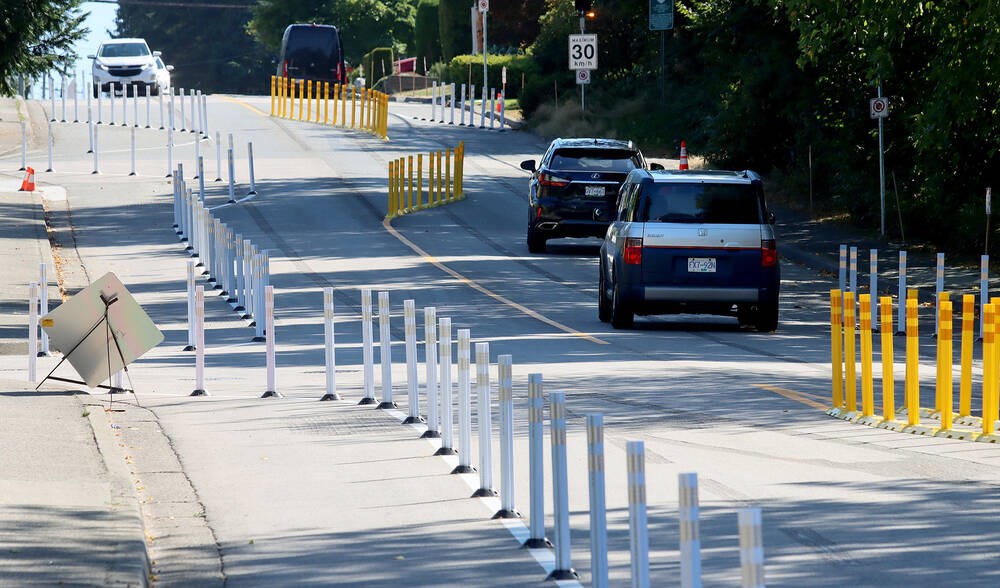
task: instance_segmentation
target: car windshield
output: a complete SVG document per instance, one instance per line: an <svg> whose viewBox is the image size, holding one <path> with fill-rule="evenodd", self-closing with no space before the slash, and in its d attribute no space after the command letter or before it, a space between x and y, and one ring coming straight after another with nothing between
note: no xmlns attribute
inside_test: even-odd
<svg viewBox="0 0 1000 588"><path fill-rule="evenodd" d="M158 56L155 60L157 68L160 69L165 69L166 67L163 62Z"/></svg>
<svg viewBox="0 0 1000 588"><path fill-rule="evenodd" d="M634 151L624 150L602 149L585 148L587 149L560 149L552 157L550 169L566 171L582 170L591 171L627 172L640 167L638 155Z"/></svg>
<svg viewBox="0 0 1000 588"><path fill-rule="evenodd" d="M119 57L134 57L145 56L150 54L147 46L143 43L115 43L103 45L100 50L99 56L112 58Z"/></svg>
<svg viewBox="0 0 1000 588"><path fill-rule="evenodd" d="M758 184L664 183L647 185L643 191L638 208L638 221L645 222L748 224L760 224L763 193Z"/></svg>

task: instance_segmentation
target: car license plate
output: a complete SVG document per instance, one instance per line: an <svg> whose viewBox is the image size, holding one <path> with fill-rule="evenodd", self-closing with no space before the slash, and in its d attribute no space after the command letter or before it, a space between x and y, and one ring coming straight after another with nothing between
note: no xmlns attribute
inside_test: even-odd
<svg viewBox="0 0 1000 588"><path fill-rule="evenodd" d="M716 258L688 258L688 271L695 273L712 273L716 272Z"/></svg>
<svg viewBox="0 0 1000 588"><path fill-rule="evenodd" d="M605 186L585 186L585 196L603 197L605 194Z"/></svg>

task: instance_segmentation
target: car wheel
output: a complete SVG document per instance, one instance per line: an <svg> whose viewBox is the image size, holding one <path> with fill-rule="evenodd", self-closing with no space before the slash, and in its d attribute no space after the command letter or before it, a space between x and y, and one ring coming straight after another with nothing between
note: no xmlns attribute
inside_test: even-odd
<svg viewBox="0 0 1000 588"><path fill-rule="evenodd" d="M101 86L98 84L94 83L93 85L92 83L93 94L93 98L96 99L98 98L101 91Z"/></svg>
<svg viewBox="0 0 1000 588"><path fill-rule="evenodd" d="M632 327L634 323L634 314L631 306L621 299L620 289L617 284L613 288L613 292L611 304L610 319L612 326L617 329L627 329Z"/></svg>
<svg viewBox="0 0 1000 588"><path fill-rule="evenodd" d="M778 302L774 301L760 306L756 314L754 324L758 332L771 332L777 330L779 311Z"/></svg>
<svg viewBox="0 0 1000 588"><path fill-rule="evenodd" d="M603 264L600 270L598 300L598 317L601 322L609 322L611 319L611 304L607 297L606 293L607 291Z"/></svg>
<svg viewBox="0 0 1000 588"><path fill-rule="evenodd" d="M527 244L529 252L534 253L544 253L546 249L546 239L533 228L529 227L527 233Z"/></svg>

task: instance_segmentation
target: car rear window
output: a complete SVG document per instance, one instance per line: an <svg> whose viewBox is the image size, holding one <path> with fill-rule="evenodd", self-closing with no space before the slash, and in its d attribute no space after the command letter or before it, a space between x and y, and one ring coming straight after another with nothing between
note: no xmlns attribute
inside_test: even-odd
<svg viewBox="0 0 1000 588"><path fill-rule="evenodd" d="M761 187L756 184L667 183L663 184L654 183L644 187L638 206L637 220L641 222L702 223L739 224L762 224L762 204L763 196Z"/></svg>
<svg viewBox="0 0 1000 588"><path fill-rule="evenodd" d="M600 170L612 172L626 172L641 167L636 153L628 150L576 149L569 148L556 151L551 160L550 169L567 171L580 170Z"/></svg>
<svg viewBox="0 0 1000 588"><path fill-rule="evenodd" d="M330 27L308 27L295 27L290 31L285 52L287 59L303 59L322 60L328 62L338 60L338 48L337 31Z"/></svg>
<svg viewBox="0 0 1000 588"><path fill-rule="evenodd" d="M116 43L102 46L100 53L100 57L136 57L149 55L149 51L147 47L144 43Z"/></svg>

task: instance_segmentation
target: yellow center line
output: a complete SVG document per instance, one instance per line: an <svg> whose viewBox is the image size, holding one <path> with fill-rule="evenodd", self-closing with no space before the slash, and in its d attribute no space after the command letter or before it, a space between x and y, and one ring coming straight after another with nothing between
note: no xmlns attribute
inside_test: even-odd
<svg viewBox="0 0 1000 588"><path fill-rule="evenodd" d="M787 398L820 410L827 410L829 405L816 401L808 395L798 392L770 385L762 384L754 384L754 386L780 395Z"/></svg>
<svg viewBox="0 0 1000 588"><path fill-rule="evenodd" d="M425 260L451 276L461 283L468 286L489 297L526 315L564 332L598 344L608 344L608 342L573 329L492 291L439 261L400 233L392 226L389 219L385 219L382 226L393 236Z"/></svg>
<svg viewBox="0 0 1000 588"><path fill-rule="evenodd" d="M259 109L252 105L241 100L224 95L215 95L215 97L240 105L262 116L269 116L269 114Z"/></svg>

